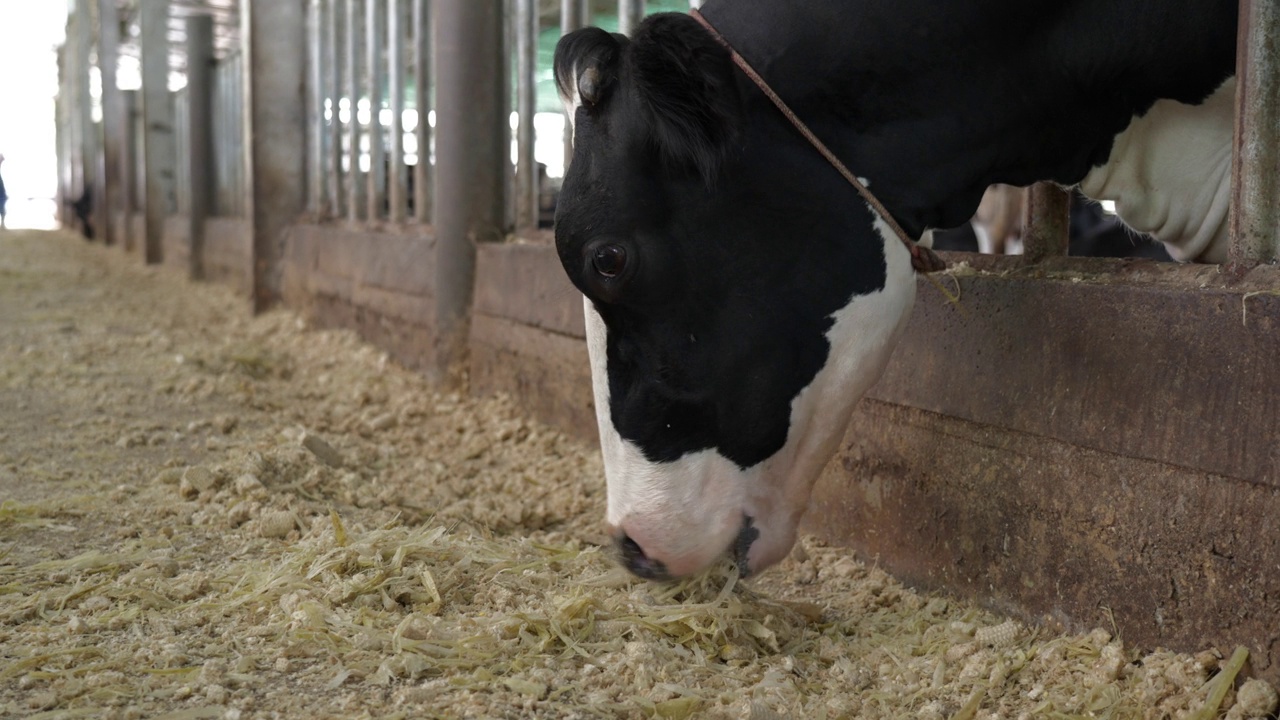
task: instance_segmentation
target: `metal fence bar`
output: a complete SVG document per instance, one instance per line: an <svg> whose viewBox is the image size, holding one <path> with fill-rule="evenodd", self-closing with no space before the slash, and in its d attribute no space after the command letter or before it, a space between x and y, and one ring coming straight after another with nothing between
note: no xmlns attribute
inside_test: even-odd
<svg viewBox="0 0 1280 720"><path fill-rule="evenodd" d="M105 244L118 244L121 240L116 235L115 219L118 211L124 210L122 194L121 148L124 142L124 131L123 106L117 80L117 71L119 40L119 15L116 0L98 0L99 26L99 43L98 58L100 67L103 140L103 169L101 202L106 220L102 228L102 236Z"/></svg>
<svg viewBox="0 0 1280 720"><path fill-rule="evenodd" d="M346 42L345 51L348 111L347 129L347 203L348 219L352 222L358 222L362 213L363 185L360 180L360 126L358 115L360 88L359 62L362 35L360 28L361 9L359 0L346 0Z"/></svg>
<svg viewBox="0 0 1280 720"><path fill-rule="evenodd" d="M618 0L619 33L629 36L641 22L645 13L645 0Z"/></svg>
<svg viewBox="0 0 1280 720"><path fill-rule="evenodd" d="M386 160L381 119L384 39L382 33L385 24L381 13L385 11L385 0L366 0L367 21L366 26L366 90L368 94L369 122L367 134L368 146L369 172L367 177L368 191L368 219L371 221L382 217L385 203L386 169Z"/></svg>
<svg viewBox="0 0 1280 720"><path fill-rule="evenodd" d="M191 207L189 188L186 181L189 176L189 156L185 151L189 146L189 132L190 118L187 87L185 87L171 93L174 116L174 139L175 149L174 174L175 178L174 189L176 213L180 215L188 215Z"/></svg>
<svg viewBox="0 0 1280 720"><path fill-rule="evenodd" d="M575 30L585 26L586 15L583 11L582 3L578 0L561 0L561 36L566 35ZM572 123L573 119L566 114L564 128L564 169L567 174L572 158Z"/></svg>
<svg viewBox="0 0 1280 720"><path fill-rule="evenodd" d="M1232 198L1229 223L1231 241L1229 263L1234 272L1244 272L1260 264L1280 259L1280 181L1277 171L1280 166L1280 70L1280 60L1275 39L1280 36L1280 7L1273 0L1241 0L1237 60L1236 120L1232 174Z"/></svg>
<svg viewBox="0 0 1280 720"><path fill-rule="evenodd" d="M515 186L516 190L516 225L518 229L536 228L538 219L538 177L535 153L535 139L534 118L536 111L536 69L539 16L536 0L515 0L516 8L515 15L517 97L517 157Z"/></svg>
<svg viewBox="0 0 1280 720"><path fill-rule="evenodd" d="M188 191L188 240L189 254L188 271L191 278L198 280L204 277L204 254L205 224L212 206L213 187L208 172L212 155L212 138L210 116L213 54L214 50L213 19L210 15L195 15L187 19L187 45L186 130L187 144L179 146L186 159L186 171L179 182Z"/></svg>
<svg viewBox="0 0 1280 720"><path fill-rule="evenodd" d="M404 223L406 215L406 199L405 195L406 171L405 165L403 116L405 108L404 97L404 40L402 25L404 7L401 0L388 0L386 33L387 34L388 102L391 116L390 131L389 167L387 183L388 219L394 223Z"/></svg>
<svg viewBox="0 0 1280 720"><path fill-rule="evenodd" d="M173 189L175 152L173 133L174 127L172 101L168 88L169 60L169 45L167 31L169 12L169 0L141 0L139 7L141 18L143 105L144 120L143 151L145 158L145 184L146 210L144 256L147 263L158 263L162 260L164 220L169 210Z"/></svg>
<svg viewBox="0 0 1280 720"><path fill-rule="evenodd" d="M341 95L342 65L339 60L341 14L339 10L340 0L324 0L326 29L325 63L329 70L326 74L324 91L327 96L328 117L325 172L330 215L338 218L344 213L342 175L343 137L339 109Z"/></svg>
<svg viewBox="0 0 1280 720"><path fill-rule="evenodd" d="M417 116L415 135L417 150L417 162L414 169L414 213L417 221L424 224L433 221L432 206L434 174L432 160L432 149L433 133L430 121L431 113L431 16L427 0L413 0L413 52L415 99L415 108Z"/></svg>
<svg viewBox="0 0 1280 720"><path fill-rule="evenodd" d="M228 167L230 210L232 215L243 218L247 216L248 199L245 173L248 149L245 145L244 131L246 122L245 110L244 55L238 51L228 57L227 78L227 95L229 108L227 125L228 137Z"/></svg>
<svg viewBox="0 0 1280 720"><path fill-rule="evenodd" d="M306 165L307 181L307 210L314 216L320 216L328 211L324 196L324 101L324 86L323 41L324 37L322 0L308 0L306 15L306 38L308 62L307 73L307 88L305 99L307 109L308 157Z"/></svg>
<svg viewBox="0 0 1280 720"><path fill-rule="evenodd" d="M92 115L92 100L89 75L90 67L90 52L92 45L92 20L88 0L75 0L76 16L74 20L74 34L71 39L75 44L74 64L71 69L75 80L75 101L72 106L75 119L76 135L76 154L78 158L79 193L92 201L100 201L100 198L93 198L96 159L95 136Z"/></svg>
<svg viewBox="0 0 1280 720"><path fill-rule="evenodd" d="M227 215L230 211L230 203L228 177L230 165L227 155L229 149L227 128L229 113L227 94L226 65L225 60L217 63L214 68L214 82L212 115L213 127L213 164L215 175L215 200L213 215Z"/></svg>

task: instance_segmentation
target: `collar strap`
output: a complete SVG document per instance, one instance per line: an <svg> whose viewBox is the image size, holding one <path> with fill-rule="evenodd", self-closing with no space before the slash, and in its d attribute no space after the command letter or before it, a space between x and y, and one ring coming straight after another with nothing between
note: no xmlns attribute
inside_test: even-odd
<svg viewBox="0 0 1280 720"><path fill-rule="evenodd" d="M690 9L690 15L698 22L729 52L734 62L758 87L805 138L856 190L885 224L889 226L910 252L912 267L919 272L929 272L945 269L945 262L930 249L913 242L887 209L829 148L825 145L773 90L768 84L710 23L697 9Z"/></svg>

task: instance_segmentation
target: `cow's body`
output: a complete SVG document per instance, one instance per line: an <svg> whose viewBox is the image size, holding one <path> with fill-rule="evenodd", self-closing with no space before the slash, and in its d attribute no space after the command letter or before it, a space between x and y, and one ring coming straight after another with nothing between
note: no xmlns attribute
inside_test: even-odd
<svg viewBox="0 0 1280 720"><path fill-rule="evenodd" d="M557 50L557 80L575 119L575 152L557 209L557 248L570 278L584 293L595 394L609 489L609 518L629 567L645 576L685 576L732 549L745 570L759 570L786 555L813 483L841 437L854 404L881 373L910 311L915 285L907 251L884 223L739 71L706 31L685 15L650 17L630 40L591 29L568 36ZM1174 166L1163 154L1186 144L1180 118L1199 118L1232 73L1235 42L1235 0L997 2L710 0L702 13L869 187L912 237L968 221L988 184L1046 181L1100 185L1121 210L1140 208L1150 230L1180 229L1162 240L1188 243L1182 257L1215 256L1226 220L1213 217L1217 189L1172 225L1167 214L1179 192L1217 176L1197 157L1205 178L1173 182L1166 193L1148 191ZM1164 98L1169 121L1138 124L1117 143L1112 140ZM969 39L994 32L1018 40L1013 46L972 43Z"/></svg>

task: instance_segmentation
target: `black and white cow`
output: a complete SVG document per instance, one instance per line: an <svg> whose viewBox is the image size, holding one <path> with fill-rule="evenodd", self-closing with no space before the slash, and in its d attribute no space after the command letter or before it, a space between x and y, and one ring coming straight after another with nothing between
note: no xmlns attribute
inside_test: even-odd
<svg viewBox="0 0 1280 720"><path fill-rule="evenodd" d="M608 491L607 521L629 569L646 578L694 574L730 551L745 572L757 572L787 555L817 476L834 452L857 400L881 374L909 315L916 287L908 251L887 226L733 63L727 51L695 19L679 13L646 18L630 39L589 27L562 38L555 57L556 81L574 122L575 147L557 212L556 245L568 277L585 296L586 327ZM1177 259L1224 260L1237 0L708 0L702 14L865 183L913 238L968 220L987 186L1051 180L1115 202L1125 221L1162 239ZM996 45L971 40L995 33L1012 41Z"/></svg>

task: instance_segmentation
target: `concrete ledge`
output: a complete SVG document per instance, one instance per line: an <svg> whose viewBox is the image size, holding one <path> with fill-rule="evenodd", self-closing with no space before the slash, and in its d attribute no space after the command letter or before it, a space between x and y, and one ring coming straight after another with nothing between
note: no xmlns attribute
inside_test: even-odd
<svg viewBox="0 0 1280 720"><path fill-rule="evenodd" d="M178 270L185 273L189 271L190 255L190 221L188 216L182 215L171 215L165 218L162 246L162 261L164 265Z"/></svg>
<svg viewBox="0 0 1280 720"><path fill-rule="evenodd" d="M285 303L301 312L320 327L343 327L355 330L362 338L387 350L398 361L411 368L427 369L433 366L434 271L433 254L434 241L427 228L408 227L383 231L372 231L340 225L301 224L292 226L286 234L282 265L282 292Z"/></svg>
<svg viewBox="0 0 1280 720"><path fill-rule="evenodd" d="M205 233L203 265L206 279L228 284L247 295L252 289L252 249L251 226L247 219L238 217L220 217L209 217L205 224Z"/></svg>

